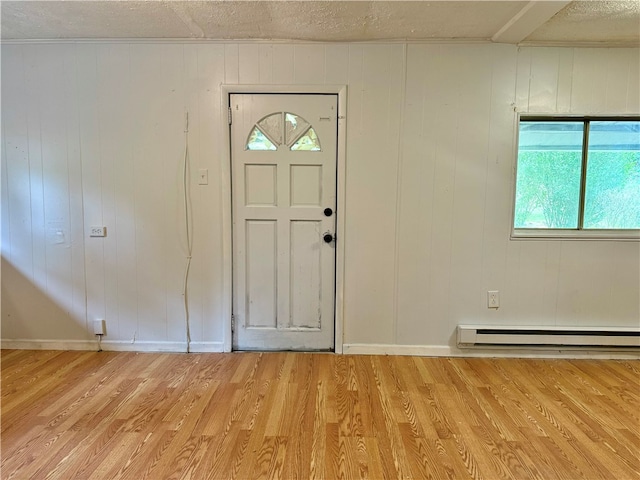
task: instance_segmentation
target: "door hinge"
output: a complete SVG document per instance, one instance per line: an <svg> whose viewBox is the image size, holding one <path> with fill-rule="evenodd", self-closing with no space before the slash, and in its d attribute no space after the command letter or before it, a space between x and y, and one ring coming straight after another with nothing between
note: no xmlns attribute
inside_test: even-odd
<svg viewBox="0 0 640 480"><path fill-rule="evenodd" d="M235 316L233 313L231 316L231 329L233 333L235 330Z"/></svg>
<svg viewBox="0 0 640 480"><path fill-rule="evenodd" d="M228 107L228 124L231 125L232 123L232 111L231 107Z"/></svg>

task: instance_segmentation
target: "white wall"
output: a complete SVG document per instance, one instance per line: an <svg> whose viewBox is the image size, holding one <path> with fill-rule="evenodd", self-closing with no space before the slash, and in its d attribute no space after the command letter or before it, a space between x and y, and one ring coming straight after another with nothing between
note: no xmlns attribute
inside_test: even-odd
<svg viewBox="0 0 640 480"><path fill-rule="evenodd" d="M513 192L515 107L518 111L565 114L640 113L638 51L631 49L512 48L505 46L410 46L407 64L407 85L401 163L400 204L398 221L397 304L395 344L441 345L453 343L453 330L458 323L483 323L504 325L637 326L640 322L640 245L636 242L565 241L509 241ZM486 290L500 290L501 308L493 311L486 308Z"/></svg>
<svg viewBox="0 0 640 480"><path fill-rule="evenodd" d="M640 113L638 49L522 48L500 45L305 44L65 43L59 44L2 44L2 337L4 345L19 345L11 340L42 340L85 349L91 344L93 319L106 318L110 348L181 350L185 340L181 290L185 251L182 205L181 165L184 148L184 113L189 110L194 238L193 266L189 293L193 342L197 350L220 350L225 325L223 271L223 171L225 126L220 123L220 84L348 84L345 242L344 343L352 351L375 350L375 345L416 345L450 352L457 323L638 326L640 319L640 247L639 242L510 240L516 112L595 114ZM486 290L501 290L501 309L486 309ZM194 173L199 168L209 168L209 186L197 186ZM107 225L107 238L88 238L90 225Z"/></svg>

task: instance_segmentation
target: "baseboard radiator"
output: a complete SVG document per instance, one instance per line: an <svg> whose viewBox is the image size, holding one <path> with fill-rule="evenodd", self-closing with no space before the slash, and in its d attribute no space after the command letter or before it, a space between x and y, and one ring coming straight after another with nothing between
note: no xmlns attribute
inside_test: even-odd
<svg viewBox="0 0 640 480"><path fill-rule="evenodd" d="M582 347L605 348L640 348L640 328L630 328L617 327L605 328L583 327L532 327L522 326L514 327L498 326L458 325L457 330L457 343L459 347L523 346L534 347Z"/></svg>

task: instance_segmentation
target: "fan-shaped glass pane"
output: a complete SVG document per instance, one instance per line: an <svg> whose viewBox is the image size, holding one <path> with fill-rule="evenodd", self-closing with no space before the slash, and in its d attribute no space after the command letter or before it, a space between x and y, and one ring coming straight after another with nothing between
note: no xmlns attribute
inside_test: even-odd
<svg viewBox="0 0 640 480"><path fill-rule="evenodd" d="M258 125L265 134L277 145L282 144L282 135L283 131L282 124L282 113L278 112L270 115L258 122Z"/></svg>
<svg viewBox="0 0 640 480"><path fill-rule="evenodd" d="M249 136L246 146L246 150L277 150L276 146L270 141L258 127L254 127Z"/></svg>
<svg viewBox="0 0 640 480"><path fill-rule="evenodd" d="M320 144L315 131L311 126L303 136L302 136L291 146L291 150L298 151L320 151L321 149Z"/></svg>
<svg viewBox="0 0 640 480"><path fill-rule="evenodd" d="M300 135L309 127L309 123L299 116L291 113L285 113L285 134L286 144L290 145L297 140Z"/></svg>

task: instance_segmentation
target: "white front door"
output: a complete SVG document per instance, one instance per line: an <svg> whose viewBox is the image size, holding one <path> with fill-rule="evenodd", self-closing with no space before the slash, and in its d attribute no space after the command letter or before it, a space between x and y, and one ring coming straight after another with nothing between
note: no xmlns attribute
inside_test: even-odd
<svg viewBox="0 0 640 480"><path fill-rule="evenodd" d="M232 118L231 132L233 227L233 311L234 317L233 348L237 350L333 350L334 343L336 184L338 95L303 94L231 94L230 99Z"/></svg>

